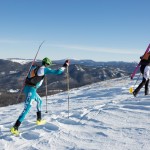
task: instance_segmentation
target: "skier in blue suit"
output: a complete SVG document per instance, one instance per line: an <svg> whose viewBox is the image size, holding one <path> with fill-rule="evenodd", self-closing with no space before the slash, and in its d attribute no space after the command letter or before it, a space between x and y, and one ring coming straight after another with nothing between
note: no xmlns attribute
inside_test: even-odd
<svg viewBox="0 0 150 150"><path fill-rule="evenodd" d="M41 125L46 123L46 120L42 120L41 115L41 110L42 100L41 98L36 91L42 85L44 78L45 75L50 74L54 74L58 75L63 73L66 67L69 66L69 60L66 60L64 64L60 69L54 70L48 67L52 64L52 63L50 59L46 57L42 61L42 66L32 66L28 75L25 81L25 83L24 92L26 97L25 100L25 104L23 112L21 114L14 125L11 129L11 132L14 134L18 135L19 133L18 129L24 119L28 113L32 105L32 102L35 101L37 102L37 125Z"/></svg>

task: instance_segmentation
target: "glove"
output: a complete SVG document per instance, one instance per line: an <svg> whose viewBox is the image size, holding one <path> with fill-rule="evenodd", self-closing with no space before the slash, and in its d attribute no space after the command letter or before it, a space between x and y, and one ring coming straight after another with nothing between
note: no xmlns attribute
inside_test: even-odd
<svg viewBox="0 0 150 150"><path fill-rule="evenodd" d="M140 59L144 58L142 57L144 56L140 56Z"/></svg>
<svg viewBox="0 0 150 150"><path fill-rule="evenodd" d="M69 60L68 60L67 59L63 65L63 67L67 68L65 67L69 66L70 62Z"/></svg>

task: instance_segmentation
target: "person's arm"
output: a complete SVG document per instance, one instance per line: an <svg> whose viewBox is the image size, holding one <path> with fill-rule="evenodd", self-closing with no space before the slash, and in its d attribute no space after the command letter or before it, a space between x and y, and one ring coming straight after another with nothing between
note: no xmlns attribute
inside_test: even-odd
<svg viewBox="0 0 150 150"><path fill-rule="evenodd" d="M44 72L45 76L47 74L57 74L58 75L63 73L67 66L69 66L69 62L70 64L69 60L66 60L62 67L56 70L57 69L45 68L44 67Z"/></svg>
<svg viewBox="0 0 150 150"><path fill-rule="evenodd" d="M65 67L60 67L62 68L56 69L58 70L49 68L44 68L44 72L45 76L47 74L54 74L58 75L63 73L65 69Z"/></svg>

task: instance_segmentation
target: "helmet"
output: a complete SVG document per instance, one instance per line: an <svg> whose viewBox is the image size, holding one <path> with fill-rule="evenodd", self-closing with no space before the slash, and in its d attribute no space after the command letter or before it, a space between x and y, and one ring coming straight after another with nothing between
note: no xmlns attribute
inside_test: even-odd
<svg viewBox="0 0 150 150"><path fill-rule="evenodd" d="M42 65L46 65L44 64L51 65L52 63L52 62L49 58L45 57L42 61Z"/></svg>

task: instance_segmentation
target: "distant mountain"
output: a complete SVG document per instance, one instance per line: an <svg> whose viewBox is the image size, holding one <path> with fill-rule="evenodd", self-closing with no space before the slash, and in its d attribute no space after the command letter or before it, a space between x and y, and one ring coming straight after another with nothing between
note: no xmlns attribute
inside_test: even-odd
<svg viewBox="0 0 150 150"><path fill-rule="evenodd" d="M127 73L131 74L133 70L137 65L137 63L135 62L128 62L118 61L102 62L98 62L91 60L77 60L71 59L70 62L71 60L71 64L79 65L84 66L92 67L101 68L113 68L117 69L117 68L121 70L126 72ZM58 64L62 64L65 60L58 60L54 61L54 62Z"/></svg>
<svg viewBox="0 0 150 150"><path fill-rule="evenodd" d="M125 76L129 76L135 67L137 63L119 62L97 62L90 60L71 60L71 63L69 67L70 84L70 88L74 88L101 81ZM19 90L22 86L25 78L29 69L32 60L20 59L10 59L6 60L0 59L0 69L1 67L0 74L0 100L1 98L0 106L2 106L16 103L16 100ZM67 88L67 77L66 72L61 75L49 75L48 78L48 94L52 94L56 93L60 91L65 91ZM56 69L60 67L61 67L65 60L55 60L57 61L53 61L53 65L51 67L52 69ZM40 95L44 96L45 94L45 87L43 83L43 85L38 91ZM38 60L37 63L41 65L41 60ZM23 100L22 96L19 101ZM27 62L25 63L22 62Z"/></svg>
<svg viewBox="0 0 150 150"><path fill-rule="evenodd" d="M103 62L99 62L91 60L86 59L84 60L80 60L70 59L71 64L73 65L73 64L86 66L97 67L112 67L121 68L121 69L126 71L130 73L134 70L133 69L137 64L137 62L131 62L115 61ZM8 58L10 59L6 59L11 61L13 62L17 62L21 64L26 64L32 61L34 59L29 59L13 58ZM53 63L56 64L63 64L65 60L66 59L61 59L63 60L54 60ZM41 62L41 60L37 60L37 62Z"/></svg>

